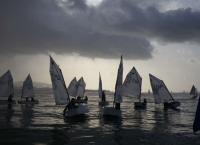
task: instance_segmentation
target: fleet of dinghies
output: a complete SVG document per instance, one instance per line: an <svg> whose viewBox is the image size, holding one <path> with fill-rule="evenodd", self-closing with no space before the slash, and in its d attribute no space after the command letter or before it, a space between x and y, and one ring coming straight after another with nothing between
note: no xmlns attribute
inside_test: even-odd
<svg viewBox="0 0 200 145"><path fill-rule="evenodd" d="M64 78L61 70L52 57L50 55L50 68L49 70L52 83L52 87L56 105L65 105L65 108L63 112L64 117L68 118L87 114L89 111L87 104L87 96L84 96L85 92L86 84L82 76L78 81L75 76L69 84L68 88L66 87ZM109 103L106 101L105 94L102 87L102 82L100 72L99 75L99 85L98 89L99 99L99 104L102 108L101 112L104 117L108 116L117 117L121 117L121 108L120 106L123 101L123 96L136 97L139 101L134 103L135 109L145 109L147 104L146 99L142 100L141 92L142 84L142 78L134 66L127 75L123 83L123 58L121 55L120 63L118 69L114 95L113 100L113 106L107 106ZM149 74L150 83L155 101L155 104L163 104L165 109L176 109L180 106L180 102L176 101L166 86L164 81L151 74ZM14 91L13 78L11 73L9 70L0 77L0 103L16 103L13 99L14 95ZM36 104L40 101L34 99L35 97L34 89L32 79L30 74L24 80L21 95L21 99L17 101L20 104L24 104L31 103ZM193 125L193 132L195 133L200 130L200 98L199 98ZM193 84L190 93L193 99L197 98L199 95L198 91Z"/></svg>

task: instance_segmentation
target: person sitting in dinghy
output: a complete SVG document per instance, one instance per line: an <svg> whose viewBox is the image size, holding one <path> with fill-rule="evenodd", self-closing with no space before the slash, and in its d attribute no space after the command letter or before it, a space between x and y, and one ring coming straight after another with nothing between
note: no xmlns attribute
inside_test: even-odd
<svg viewBox="0 0 200 145"><path fill-rule="evenodd" d="M70 110L77 107L76 104L75 106L76 101L73 97L68 105L67 104L63 112L67 112L65 111Z"/></svg>
<svg viewBox="0 0 200 145"><path fill-rule="evenodd" d="M86 96L85 95L84 101L87 102L88 101L88 97Z"/></svg>
<svg viewBox="0 0 200 145"><path fill-rule="evenodd" d="M10 95L8 98L8 102L12 102L13 100L12 101L13 95Z"/></svg>

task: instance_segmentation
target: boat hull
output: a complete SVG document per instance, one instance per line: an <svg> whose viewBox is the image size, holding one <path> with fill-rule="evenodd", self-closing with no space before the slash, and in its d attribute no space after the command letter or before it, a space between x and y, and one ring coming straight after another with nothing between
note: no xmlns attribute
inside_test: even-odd
<svg viewBox="0 0 200 145"><path fill-rule="evenodd" d="M103 107L103 112L102 112L104 117L110 117L108 116L113 117L121 117L121 110L118 110L113 107L105 107L104 109Z"/></svg>
<svg viewBox="0 0 200 145"><path fill-rule="evenodd" d="M146 107L147 103L141 102L135 102L134 104L134 108L138 110L142 109L146 109Z"/></svg>
<svg viewBox="0 0 200 145"><path fill-rule="evenodd" d="M84 104L80 104L75 108L73 108L69 110L66 110L64 113L64 117L69 118L67 117L72 117L84 115L89 112L88 106Z"/></svg>
<svg viewBox="0 0 200 145"><path fill-rule="evenodd" d="M16 104L16 101L14 100L10 102L6 100L0 100L0 104Z"/></svg>
<svg viewBox="0 0 200 145"><path fill-rule="evenodd" d="M38 100L32 101L20 100L18 100L18 104L39 104L39 101Z"/></svg>
<svg viewBox="0 0 200 145"><path fill-rule="evenodd" d="M164 109L178 109L176 108L180 106L180 102L176 101L172 102L168 102L164 103Z"/></svg>

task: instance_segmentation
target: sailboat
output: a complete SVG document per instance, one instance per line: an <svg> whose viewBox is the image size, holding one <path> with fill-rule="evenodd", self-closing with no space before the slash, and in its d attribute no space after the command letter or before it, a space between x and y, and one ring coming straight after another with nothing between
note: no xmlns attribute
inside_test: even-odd
<svg viewBox="0 0 200 145"><path fill-rule="evenodd" d="M197 107L194 121L193 126L193 132L195 133L200 130L200 98L199 98Z"/></svg>
<svg viewBox="0 0 200 145"><path fill-rule="evenodd" d="M0 78L0 99L1 97L0 103L17 103L13 100L14 94L14 88L12 75L9 69L7 72L3 74Z"/></svg>
<svg viewBox="0 0 200 145"><path fill-rule="evenodd" d="M18 103L21 104L25 104L29 103L34 104L38 104L39 102L39 101L34 99L35 95L34 90L32 79L30 75L31 74L29 74L23 83L21 98L21 100L18 100ZM29 100L30 99L32 100Z"/></svg>
<svg viewBox="0 0 200 145"><path fill-rule="evenodd" d="M62 73L61 69L59 67L50 55L50 74L52 82L52 86L55 99L56 104L59 105L66 105L66 106L63 112L65 114L63 114L66 118L71 117L82 115L83 115L89 112L87 105L81 104L77 104L72 108L69 109L68 106L69 106L71 102L70 101L70 97L67 89L65 83Z"/></svg>
<svg viewBox="0 0 200 145"><path fill-rule="evenodd" d="M104 106L109 104L106 100L105 92L102 90L102 82L100 72L99 75L99 86L98 90L99 98L99 104L100 106Z"/></svg>
<svg viewBox="0 0 200 145"><path fill-rule="evenodd" d="M118 70L116 83L115 86L115 90L114 97L113 106L111 107L104 107L103 110L103 116L121 117L121 112L120 105L123 101L121 92L122 90L123 74L123 59L121 55L121 58Z"/></svg>
<svg viewBox="0 0 200 145"><path fill-rule="evenodd" d="M123 84L123 94L124 96L137 97L139 100L139 102L135 102L134 105L135 109L145 109L146 107L146 102L145 100L147 99L144 99L144 102L141 102L141 93L142 79L138 72L137 71L135 67L133 67L129 73L127 75Z"/></svg>
<svg viewBox="0 0 200 145"><path fill-rule="evenodd" d="M199 95L198 92L197 88L193 85L191 89L190 94L192 97L192 99L196 99L198 96Z"/></svg>
<svg viewBox="0 0 200 145"><path fill-rule="evenodd" d="M150 80L151 85L153 93L155 99L155 103L158 104L162 103L164 104L164 108L166 109L170 108L173 109L177 109L178 106L180 106L180 102L174 100L174 99L166 86L164 82L151 74L149 74Z"/></svg>

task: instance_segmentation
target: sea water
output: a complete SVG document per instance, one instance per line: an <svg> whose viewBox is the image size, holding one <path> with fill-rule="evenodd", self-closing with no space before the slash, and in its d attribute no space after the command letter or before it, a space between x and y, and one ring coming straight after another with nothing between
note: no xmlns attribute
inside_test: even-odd
<svg viewBox="0 0 200 145"><path fill-rule="evenodd" d="M11 105L0 105L0 145L68 145L88 145L92 144L99 145L200 145L200 135L194 135L192 129L197 103L197 99L192 100L188 93L177 93L173 94L174 98L181 102L180 110L164 110L162 105L155 105L152 94L143 94L142 98L146 98L148 102L146 110L134 110L134 103L138 99L129 97L124 97L124 101L121 105L122 114L122 118L108 119L102 117L101 112L101 107L98 106L98 95L97 91L87 91L86 94L88 97L88 104L90 111L87 116L73 119L63 119L63 110L65 106L56 106L54 100L51 89L36 89L36 98L39 99L40 103L35 105L23 105L19 104ZM108 105L112 107L113 93L107 93L107 100L111 103ZM16 97L14 98L17 100L20 98ZM17 93L16 96L20 96Z"/></svg>

